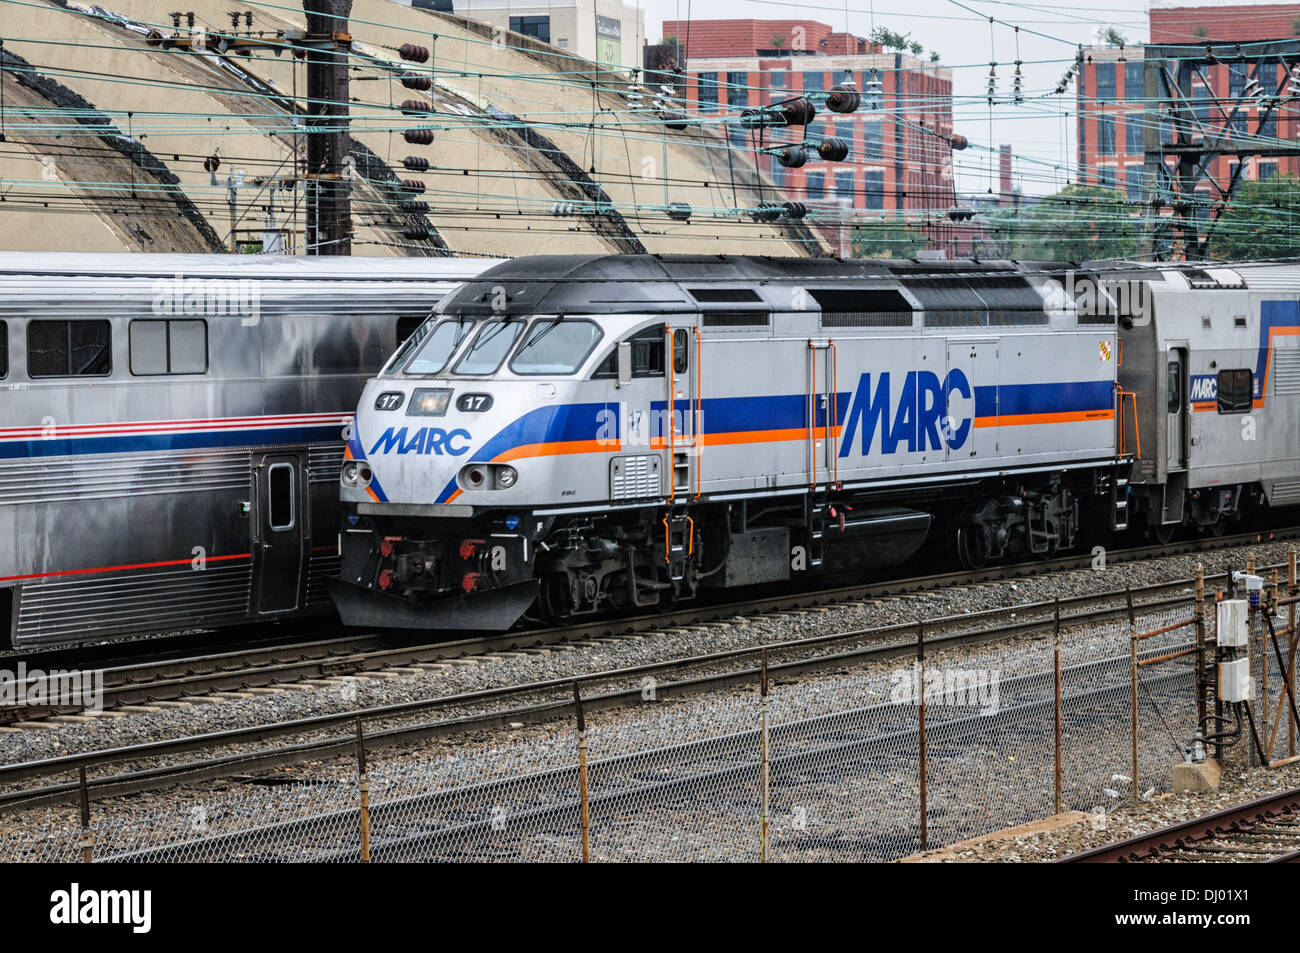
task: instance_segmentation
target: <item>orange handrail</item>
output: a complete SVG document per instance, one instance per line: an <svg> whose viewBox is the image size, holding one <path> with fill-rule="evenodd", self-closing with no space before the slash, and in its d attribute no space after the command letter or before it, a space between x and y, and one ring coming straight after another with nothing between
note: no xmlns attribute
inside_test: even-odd
<svg viewBox="0 0 1300 953"><path fill-rule="evenodd" d="M694 398L695 411L692 423L693 440L696 453L695 459L696 489L695 500L702 496L702 479L701 475L703 451L702 426L702 340L699 325L694 325L693 330L697 346L695 357L697 369L697 378L696 391Z"/></svg>
<svg viewBox="0 0 1300 953"><path fill-rule="evenodd" d="M817 469L815 443L815 420L817 399L816 348L813 339L808 339L811 368L811 392L808 425L808 451L811 462L811 480L810 491L815 491L817 487Z"/></svg>

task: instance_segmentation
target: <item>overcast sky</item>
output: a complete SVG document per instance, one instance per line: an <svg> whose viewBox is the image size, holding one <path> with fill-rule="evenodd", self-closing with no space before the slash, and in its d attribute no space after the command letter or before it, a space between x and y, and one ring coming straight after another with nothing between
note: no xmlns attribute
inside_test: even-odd
<svg viewBox="0 0 1300 953"><path fill-rule="evenodd" d="M985 191L990 185L990 147L1005 142L1014 145L1017 180L1027 194L1046 194L1063 187L1073 167L1075 88L1065 96L1049 95L1073 58L1075 43L1092 44L1098 27L1115 26L1133 43L1147 40L1147 0L1100 0L1100 6L1054 0L1011 2L1004 0L960 0L968 10L949 0L851 0L847 6L827 0L799 3L768 0L641 0L649 41L661 39L664 20L741 18L817 20L845 30L864 37L876 24L907 35L940 54L942 64L952 69L954 84L954 127L969 138L973 148L955 154L959 192ZM1017 40L1013 26L1019 26L1019 57L1023 62L1025 104L992 106L992 125L986 93L990 59L996 61L999 95L1010 99ZM987 17L991 15L1009 25L989 25Z"/></svg>

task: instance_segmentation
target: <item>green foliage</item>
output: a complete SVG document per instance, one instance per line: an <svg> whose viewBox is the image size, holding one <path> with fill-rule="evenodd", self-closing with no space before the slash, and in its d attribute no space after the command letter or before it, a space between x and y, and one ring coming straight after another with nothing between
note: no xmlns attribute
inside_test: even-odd
<svg viewBox="0 0 1300 953"><path fill-rule="evenodd" d="M1228 207L1210 230L1210 254L1213 258L1235 260L1300 256L1300 181L1292 176L1277 176L1266 180L1245 182L1238 186Z"/></svg>
<svg viewBox="0 0 1300 953"><path fill-rule="evenodd" d="M854 257L871 258L891 258L912 257L927 244L926 236L919 227L899 221L868 222L856 225L853 230L852 244Z"/></svg>
<svg viewBox="0 0 1300 953"><path fill-rule="evenodd" d="M929 54L929 58L930 62L934 63L938 63L941 59L940 54L936 51L931 50Z"/></svg>
<svg viewBox="0 0 1300 953"><path fill-rule="evenodd" d="M878 26L872 30L869 38L872 43L878 44L884 49L892 49L900 51L908 50L910 34L902 34L883 26Z"/></svg>
<svg viewBox="0 0 1300 953"><path fill-rule="evenodd" d="M910 43L908 48L912 54L919 57L924 51L924 46L920 42L914 41Z"/></svg>
<svg viewBox="0 0 1300 953"><path fill-rule="evenodd" d="M1136 257L1140 250L1140 224L1135 212L1116 190L1095 186L1071 185L1026 210L999 209L986 215L987 236L982 256L1075 262L1095 259Z"/></svg>
<svg viewBox="0 0 1300 953"><path fill-rule="evenodd" d="M1110 26L1102 28L1100 26L1097 31L1098 40L1102 43L1109 46L1125 46L1128 42L1126 36L1114 26Z"/></svg>

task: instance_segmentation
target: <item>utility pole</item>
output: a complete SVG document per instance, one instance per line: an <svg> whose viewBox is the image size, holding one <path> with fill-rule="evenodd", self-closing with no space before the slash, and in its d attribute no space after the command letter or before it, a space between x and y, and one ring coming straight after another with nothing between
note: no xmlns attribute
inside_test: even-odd
<svg viewBox="0 0 1300 953"><path fill-rule="evenodd" d="M350 212L351 164L350 160L348 56L351 44L348 22L353 0L303 0L307 28L306 47L308 105L306 122L307 154L305 177L308 186L306 199L308 255L350 255L352 227Z"/></svg>

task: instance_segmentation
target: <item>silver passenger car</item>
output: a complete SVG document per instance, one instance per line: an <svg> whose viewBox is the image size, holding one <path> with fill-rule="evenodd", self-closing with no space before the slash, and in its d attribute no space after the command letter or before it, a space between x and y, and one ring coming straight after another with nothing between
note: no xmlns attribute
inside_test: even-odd
<svg viewBox="0 0 1300 953"><path fill-rule="evenodd" d="M14 253L0 256L0 527L0 647L58 643L233 623L328 609L327 582L337 571L337 488L345 427L364 383L449 290L494 263L476 259L323 259Z"/></svg>

